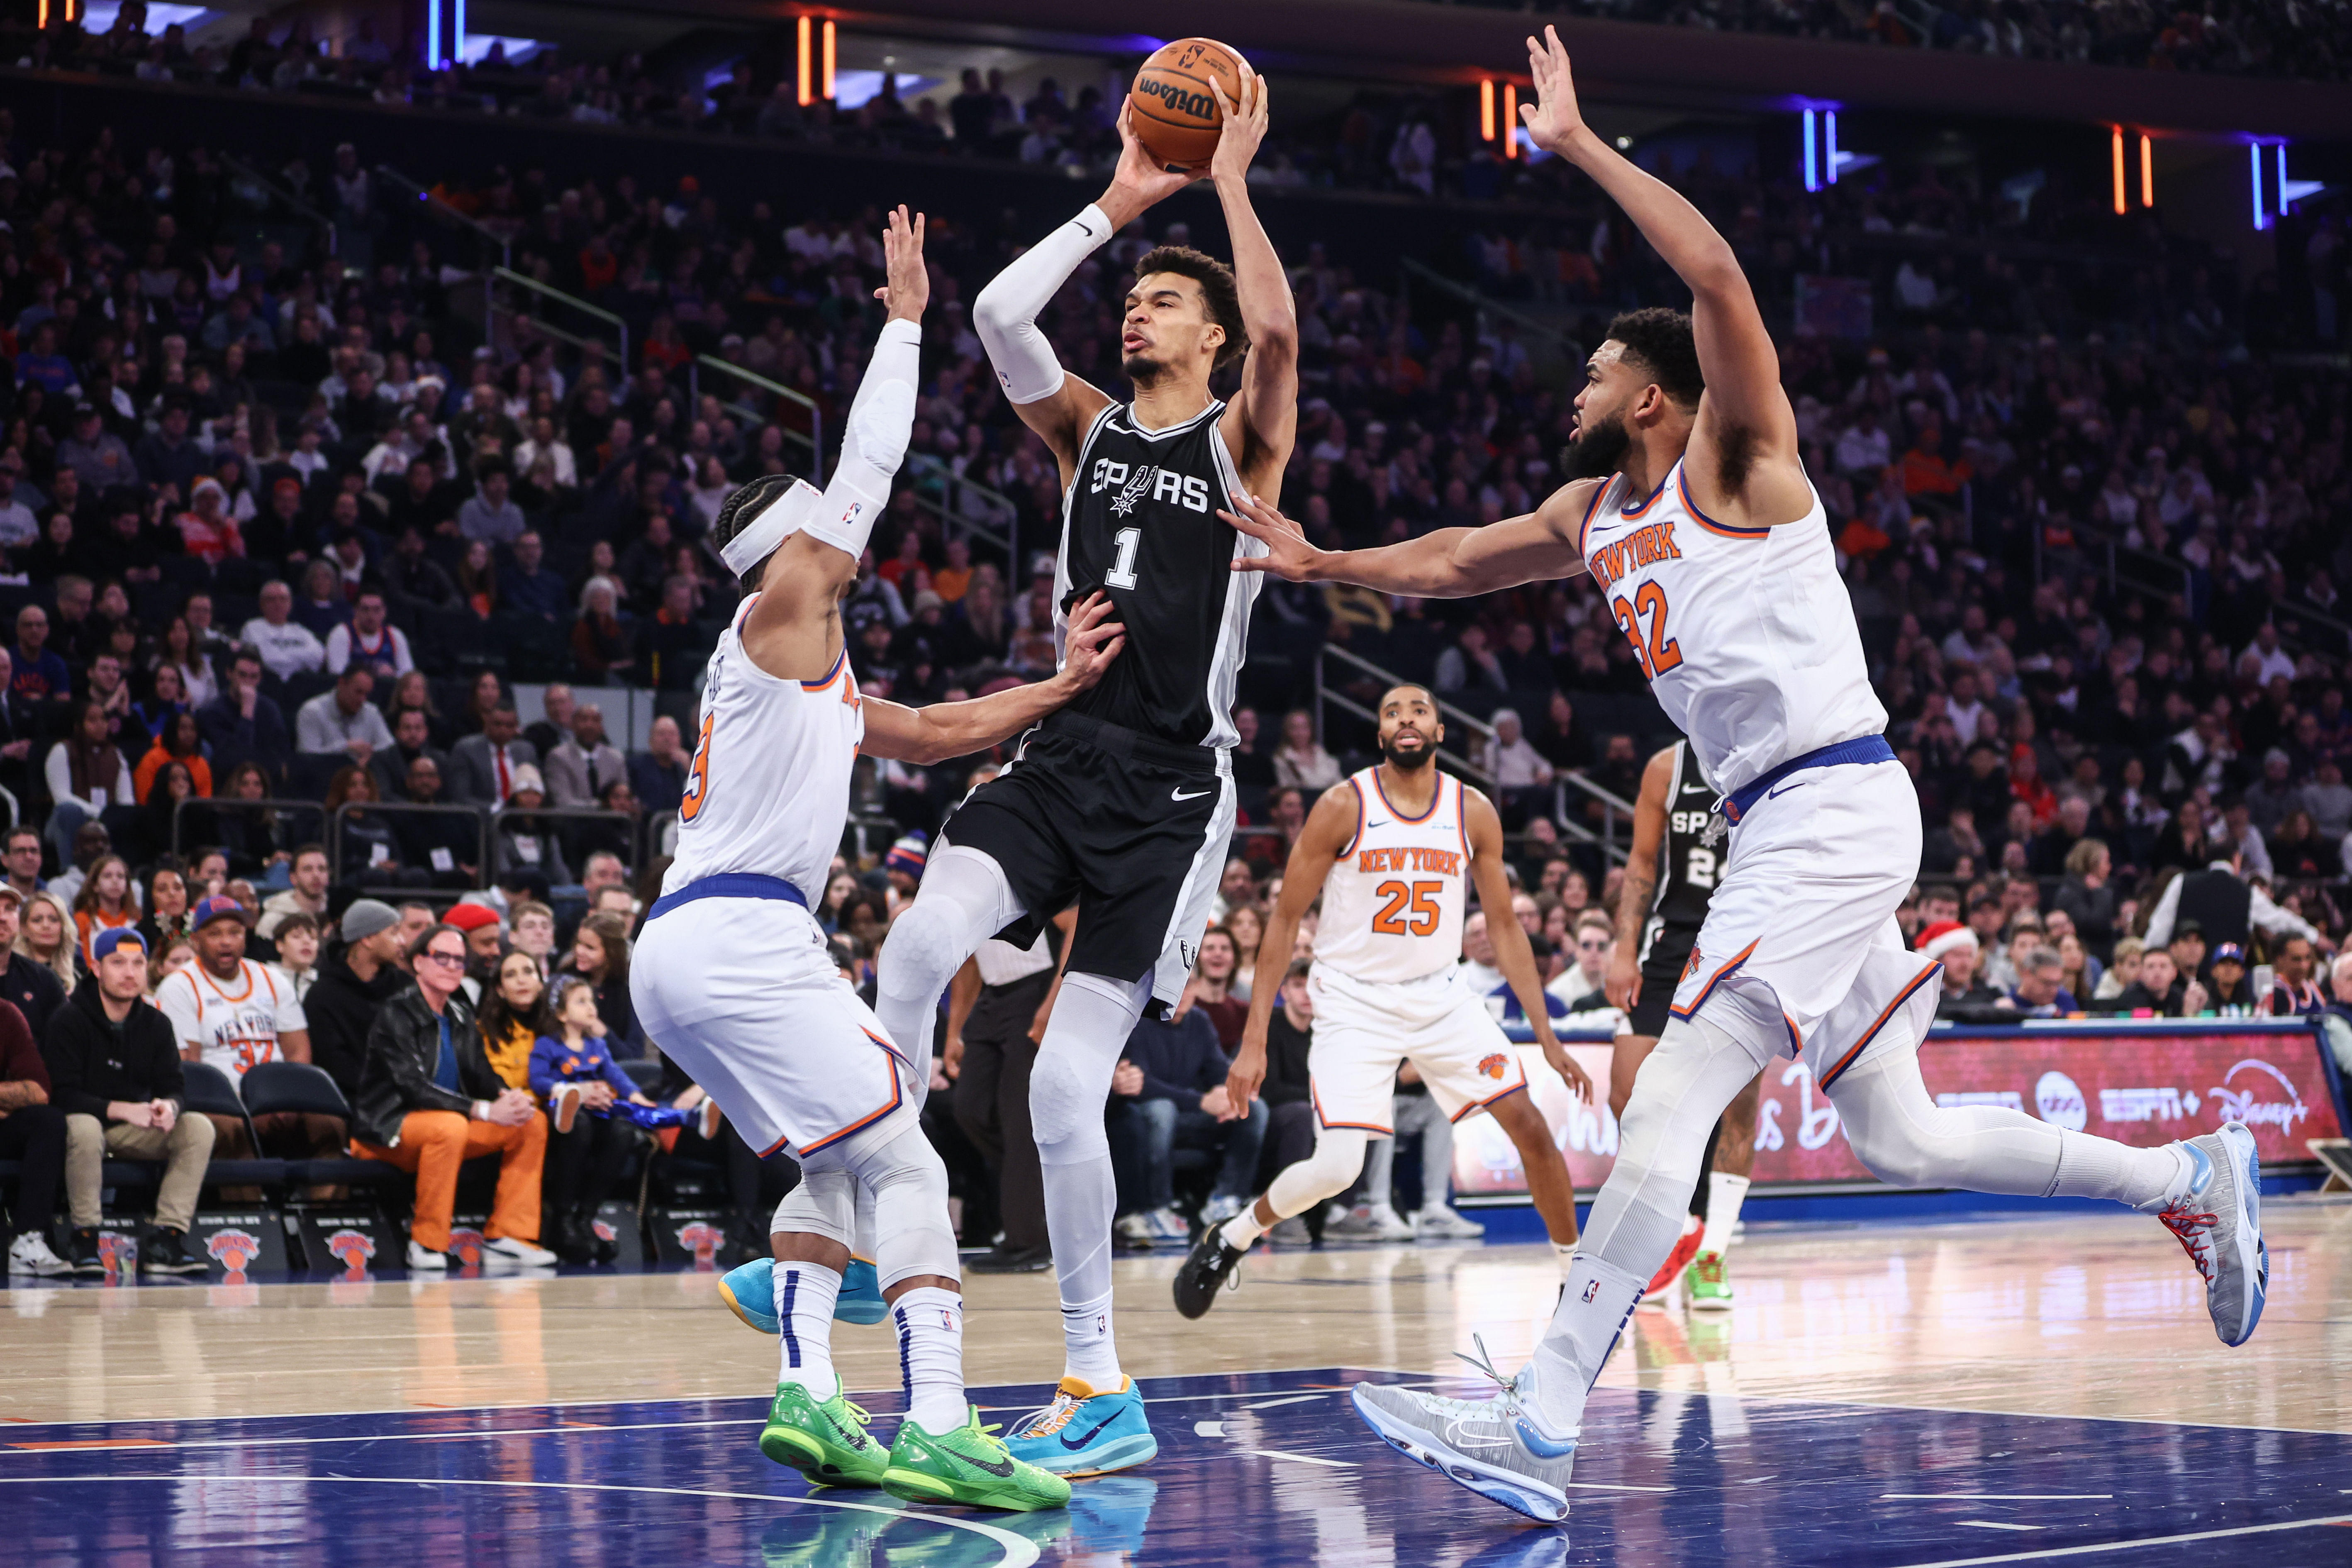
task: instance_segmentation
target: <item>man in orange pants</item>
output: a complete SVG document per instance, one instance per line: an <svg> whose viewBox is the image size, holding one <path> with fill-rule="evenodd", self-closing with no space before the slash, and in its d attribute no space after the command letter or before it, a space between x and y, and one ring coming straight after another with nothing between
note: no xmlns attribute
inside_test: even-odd
<svg viewBox="0 0 2352 1568"><path fill-rule="evenodd" d="M459 990L467 957L465 932L439 923L419 935L408 951L416 984L387 1001L369 1031L355 1100L353 1151L358 1156L384 1161L416 1175L416 1194L405 1261L411 1270L446 1271L457 1175L465 1160L498 1150L502 1155L494 1208L485 1234L484 1261L549 1267L556 1255L539 1247L541 1174L549 1127L528 1090L506 1086L489 1068L471 1011Z"/></svg>

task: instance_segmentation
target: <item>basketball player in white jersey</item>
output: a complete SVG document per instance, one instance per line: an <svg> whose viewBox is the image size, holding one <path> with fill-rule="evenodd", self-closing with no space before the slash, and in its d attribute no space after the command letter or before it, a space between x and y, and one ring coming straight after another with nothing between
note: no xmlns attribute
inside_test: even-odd
<svg viewBox="0 0 2352 1568"><path fill-rule="evenodd" d="M1564 1261L1577 1240L1573 1185L1550 1130L1530 1099L1517 1051L1461 973L1462 929L1470 885L1489 911L1511 907L1499 816L1490 801L1433 765L1444 731L1433 697L1417 684L1385 692L1378 712L1382 761L1323 793L1290 854L1280 896L1260 944L1248 1020L1228 1079L1233 1105L1244 1109L1264 1080L1271 1015L1303 916L1322 897L1309 988L1316 1007L1308 1070L1318 1133L1313 1156L1282 1171L1255 1204L1202 1237L1174 1282L1175 1305L1189 1319L1204 1315L1253 1243L1274 1225L1343 1191L1361 1171L1370 1136L1391 1134L1391 1097L1400 1062L1412 1061L1440 1108L1455 1122L1484 1110L1505 1130L1519 1153L1532 1199ZM1555 1038L1528 938L1516 919L1489 920L1497 966L1521 1004L1549 1064L1588 1102L1593 1087Z"/></svg>
<svg viewBox="0 0 2352 1568"><path fill-rule="evenodd" d="M1119 650L1118 631L1098 596L1073 610L1063 669L1050 681L918 710L861 695L849 668L839 611L910 437L927 285L920 220L898 208L885 237L888 317L850 409L835 476L824 491L782 476L758 479L728 498L712 536L748 595L707 666L698 735L681 805L677 848L631 963L632 1001L650 1037L712 1095L754 1149L792 1152L804 1177L774 1216L772 1286L784 1364L761 1447L823 1484L879 1486L906 1500L1033 1510L1066 1502L1068 1483L1013 1459L963 1401L958 1258L943 1165L919 1126L918 1071L928 1073L927 1041L894 1044L831 962L824 932L813 917L846 820L853 765L859 752L925 763L1005 741L1091 686ZM829 1357L829 1328L853 1238L856 1186L871 1191L879 1275L899 1339L908 1411L887 1451L866 1435L866 1414L848 1401Z"/></svg>
<svg viewBox="0 0 2352 1568"><path fill-rule="evenodd" d="M1657 751L1646 764L1633 810L1632 842L1615 914L1616 936L1604 980L1606 998L1627 1018L1627 1031L1613 1040L1609 1100L1612 1114L1622 1119L1640 1066L1654 1048L1670 1016L1675 989L1702 927L1721 868L1725 824L1712 807L1717 797L1685 741ZM1709 1137L1682 1236L1646 1289L1644 1302L1663 1301L1679 1279L1692 1310L1727 1310L1734 1300L1725 1261L1752 1170L1761 1073L1726 1109Z"/></svg>
<svg viewBox="0 0 2352 1568"><path fill-rule="evenodd" d="M1274 509L1238 496L1239 524L1270 546L1268 555L1235 563L1301 580L1340 580L1393 593L1450 597L1590 571L1670 720L1688 737L1730 827L1728 857L1659 1043L1637 1074L1612 1173L1598 1196L1550 1325L1529 1364L1487 1401L1453 1401L1406 1389L1358 1385L1356 1409L1391 1446L1510 1509L1549 1521L1567 1516L1566 1491L1588 1393L1651 1275L1673 1247L1709 1127L1759 1068L1783 1051L1799 1057L1835 1106L1856 1156L1887 1183L2008 1194L2108 1197L2158 1215L2177 1236L2206 1280L2210 1313L2224 1343L2242 1344L2258 1322L2266 1285L2254 1142L2242 1124L2158 1149L2135 1149L1993 1106L1939 1108L1922 1080L1916 1052L1937 1000L1938 965L1905 949L1894 913L1916 874L1922 833L1915 791L1889 747L1820 501L1806 477L1774 347L1732 248L1685 199L1621 155L1580 121L1566 51L1551 29L1528 47L1539 100L1521 110L1535 142L1592 176L1694 292L1692 315L1649 310L1620 317L1591 358L1565 465L1572 479L1532 515L1369 552L1318 552Z"/></svg>

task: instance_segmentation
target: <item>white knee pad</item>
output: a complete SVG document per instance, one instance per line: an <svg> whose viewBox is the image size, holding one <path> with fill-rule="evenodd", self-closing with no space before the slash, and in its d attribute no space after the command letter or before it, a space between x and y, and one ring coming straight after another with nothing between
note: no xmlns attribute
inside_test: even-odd
<svg viewBox="0 0 2352 1568"><path fill-rule="evenodd" d="M874 1194L875 1260L882 1287L887 1289L907 1279L928 1275L960 1280L959 1251L950 1219L948 1177L942 1161L919 1126L907 1126L877 1147L856 1146L847 1152L845 1163L856 1180L869 1187Z"/></svg>
<svg viewBox="0 0 2352 1568"><path fill-rule="evenodd" d="M856 1181L846 1171L836 1169L803 1170L802 1182L780 1202L772 1220L771 1233L796 1233L821 1236L855 1249Z"/></svg>
<svg viewBox="0 0 2352 1568"><path fill-rule="evenodd" d="M1121 1051L1150 995L1150 976L1126 983L1090 973L1066 973L1031 1074L1030 1094L1033 1131L1043 1164L1066 1164L1108 1154L1102 1118L1111 1079Z"/></svg>
<svg viewBox="0 0 2352 1568"><path fill-rule="evenodd" d="M1024 912L995 859L975 849L945 844L929 859L915 902L892 922L878 958L877 988L884 996L929 1003L943 990L963 963L985 941Z"/></svg>

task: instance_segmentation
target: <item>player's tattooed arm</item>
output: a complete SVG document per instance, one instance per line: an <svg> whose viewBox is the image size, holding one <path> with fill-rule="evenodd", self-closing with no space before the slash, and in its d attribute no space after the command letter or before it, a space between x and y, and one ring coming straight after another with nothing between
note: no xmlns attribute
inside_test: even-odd
<svg viewBox="0 0 2352 1568"><path fill-rule="evenodd" d="M926 764L981 751L1015 736L1097 683L1124 647L1124 626L1109 619L1113 606L1106 595L1096 593L1076 607L1067 624L1063 667L1053 679L962 701L936 703L918 710L872 697L864 700L865 732L861 750L873 756Z"/></svg>
<svg viewBox="0 0 2352 1568"><path fill-rule="evenodd" d="M1360 551L1325 551L1307 540L1298 525L1263 498L1237 493L1219 514L1241 531L1267 544L1267 554L1234 560L1234 571L1264 571L1290 581L1348 583L1391 594L1425 597L1462 597L1580 574L1587 568L1579 549L1583 516L1603 481L1578 480L1554 492L1535 512L1480 527L1440 529L1403 543Z"/></svg>
<svg viewBox="0 0 2352 1568"><path fill-rule="evenodd" d="M1356 834L1360 796L1344 782L1326 791L1309 813L1286 865L1281 895L1268 916L1254 962L1250 1006L1241 1042L1229 1072L1227 1086L1230 1106L1244 1113L1265 1079L1270 1020L1290 965L1301 922L1321 892L1332 867Z"/></svg>
<svg viewBox="0 0 2352 1568"><path fill-rule="evenodd" d="M1467 837L1471 852L1470 874L1482 910L1488 911L1486 925L1497 967L1517 999L1547 1061L1581 1101L1591 1102L1593 1088L1589 1078L1566 1053L1551 1026L1545 993L1528 934L1511 912L1512 890L1503 858L1504 838L1498 813L1484 793L1465 786L1462 793Z"/></svg>
<svg viewBox="0 0 2352 1568"><path fill-rule="evenodd" d="M1666 799L1673 770L1673 747L1656 752L1644 768L1634 810L1632 844L1616 907L1614 941L1604 980L1604 994L1611 1006L1630 1010L1639 999L1641 984L1638 963L1641 935L1654 900L1660 852L1666 827Z"/></svg>

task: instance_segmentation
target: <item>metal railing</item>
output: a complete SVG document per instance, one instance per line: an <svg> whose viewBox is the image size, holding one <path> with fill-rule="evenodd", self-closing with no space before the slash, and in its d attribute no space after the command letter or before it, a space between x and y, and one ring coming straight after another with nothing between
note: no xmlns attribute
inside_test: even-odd
<svg viewBox="0 0 2352 1568"><path fill-rule="evenodd" d="M700 376L705 369L737 379L778 399L805 410L811 426L806 435L777 420L778 427L785 437L808 447L811 454L809 479L819 486L824 482L824 448L821 405L803 393L714 355L704 353L696 355L688 365L688 394L698 409L701 399ZM717 394L722 407L757 425L770 422L773 417L739 401L731 401Z"/></svg>
<svg viewBox="0 0 2352 1568"><path fill-rule="evenodd" d="M498 251L498 266L484 265L481 269L484 292L484 331L488 331L495 314L495 272L510 267L512 258L510 239L452 205L425 185L387 163L378 163L375 171L415 197L442 218L473 233L477 238Z"/></svg>
<svg viewBox="0 0 2352 1568"><path fill-rule="evenodd" d="M915 453L908 456L906 468L918 476L938 479L940 489L935 497L919 481L914 490L918 502L940 519L943 538L977 535L1003 552L1007 563L1007 587L1024 577L1018 556L1018 509L1009 496L957 473L950 466L931 454ZM989 519L999 520L1001 528L991 526ZM982 510L975 512L971 505L975 500Z"/></svg>
<svg viewBox="0 0 2352 1568"><path fill-rule="evenodd" d="M513 822L567 821L576 822L595 821L621 823L627 828L628 853L625 858L631 867L644 864L643 851L646 826L645 818L634 814L600 807L572 807L542 806L526 809L509 805L497 808L489 816L489 858L484 870L493 882L505 868L505 836L517 830L509 825ZM584 865L571 868L576 879L585 870Z"/></svg>
<svg viewBox="0 0 2352 1568"><path fill-rule="evenodd" d="M474 885L477 889L488 885L482 879L488 867L490 844L488 814L471 805L379 801L347 801L334 809L328 825L328 847L331 879L337 882L344 882L342 840L345 822L353 816L370 813L394 816L465 816L474 819L478 844Z"/></svg>
<svg viewBox="0 0 2352 1568"><path fill-rule="evenodd" d="M617 363L620 374L626 376L630 361L630 341L627 322L623 317L516 270L504 263L492 269L492 277L499 282L524 289L548 300L593 318L614 330L617 338ZM534 330L583 351L593 345L601 353L613 353L614 345L608 345L600 339L578 335L553 326L540 317L519 310L501 310L505 313L530 322Z"/></svg>
<svg viewBox="0 0 2352 1568"><path fill-rule="evenodd" d="M1400 259L1402 290L1409 300L1411 283L1416 279L1470 306L1475 311L1508 321L1553 348L1567 365L1580 365L1587 355L1582 342L1566 330L1496 300L1474 287L1439 272L1417 259L1407 257Z"/></svg>
<svg viewBox="0 0 2352 1568"><path fill-rule="evenodd" d="M250 182L299 216L316 225L325 232L328 256L337 255L339 244L337 226L332 219L286 187L244 161L233 155L223 153L219 155L219 162L236 175Z"/></svg>
<svg viewBox="0 0 2352 1568"><path fill-rule="evenodd" d="M271 797L254 799L191 796L175 804L172 818L171 850L175 857L186 858L183 844L183 826L187 811L199 808L217 816L224 813L259 813L276 811L289 814L306 813L320 820L323 831L327 812L320 802Z"/></svg>

